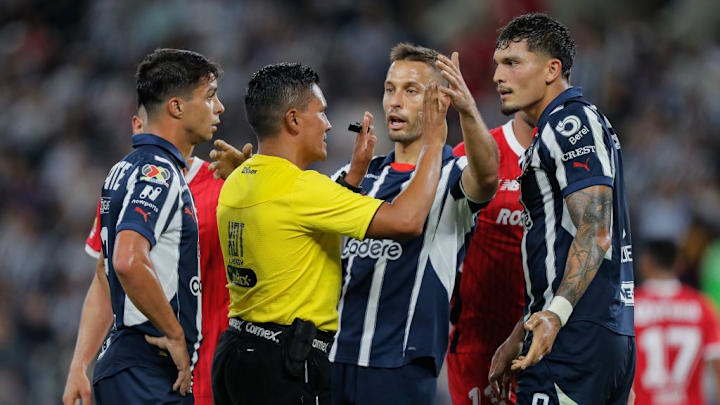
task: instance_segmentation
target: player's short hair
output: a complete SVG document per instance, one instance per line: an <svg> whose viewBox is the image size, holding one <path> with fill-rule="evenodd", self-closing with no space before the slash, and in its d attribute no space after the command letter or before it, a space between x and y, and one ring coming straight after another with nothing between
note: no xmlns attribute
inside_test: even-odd
<svg viewBox="0 0 720 405"><path fill-rule="evenodd" d="M645 243L643 248L644 254L648 255L655 264L660 268L666 271L674 271L678 257L678 247L674 241L665 239L649 240Z"/></svg>
<svg viewBox="0 0 720 405"><path fill-rule="evenodd" d="M391 49L390 58L391 63L398 61L413 61L422 62L432 67L441 79L439 84L448 85L445 79L440 75L440 71L435 64L438 59L438 57L441 53L433 49L428 48L408 43L399 43Z"/></svg>
<svg viewBox="0 0 720 405"><path fill-rule="evenodd" d="M319 75L309 66L296 63L280 63L263 67L253 74L247 88L245 98L245 110L248 121L259 140L276 134L280 131L285 114L289 109L294 108L305 110L313 95L312 90L313 85L319 83Z"/></svg>
<svg viewBox="0 0 720 405"><path fill-rule="evenodd" d="M509 46L511 42L520 42L526 39L528 50L535 53L542 52L561 61L562 67L562 76L569 81L574 58L576 53L575 43L567 27L553 18L541 13L533 13L519 16L510 21L507 25L499 30L500 34L496 43L496 49L503 49Z"/></svg>
<svg viewBox="0 0 720 405"><path fill-rule="evenodd" d="M136 86L138 97L138 107L144 106L148 114L152 114L160 104L169 98L177 96L186 98L202 81L211 77L218 79L222 73L221 67L215 62L209 60L204 56L196 52L185 50L164 48L156 50L149 54L138 64L136 72Z"/></svg>

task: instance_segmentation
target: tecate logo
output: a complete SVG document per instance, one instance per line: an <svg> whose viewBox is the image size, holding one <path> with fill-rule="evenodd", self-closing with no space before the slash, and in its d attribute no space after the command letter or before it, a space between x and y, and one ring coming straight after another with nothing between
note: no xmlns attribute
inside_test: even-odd
<svg viewBox="0 0 720 405"><path fill-rule="evenodd" d="M355 239L349 239L342 252L342 259L346 259L353 255L363 258L380 259L382 256L388 260L396 260L402 256L402 246L398 243L394 241L386 239L381 240L367 239L361 242Z"/></svg>

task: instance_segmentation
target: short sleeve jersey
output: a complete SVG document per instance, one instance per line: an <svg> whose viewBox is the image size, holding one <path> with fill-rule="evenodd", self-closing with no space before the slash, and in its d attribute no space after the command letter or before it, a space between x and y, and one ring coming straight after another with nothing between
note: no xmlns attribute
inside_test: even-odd
<svg viewBox="0 0 720 405"><path fill-rule="evenodd" d="M337 329L337 305L340 294L341 277L340 256L341 235L363 240L371 220L383 201L353 193L318 172L300 169L288 160L272 156L257 154L245 162L230 175L222 189L217 210L219 232L230 296L229 316L256 322L272 322L288 326L296 318L311 320L320 330L333 331Z"/></svg>
<svg viewBox="0 0 720 405"><path fill-rule="evenodd" d="M533 313L547 309L563 277L570 246L576 234L576 229L570 217L565 198L581 189L599 185L611 187L613 196L611 233L612 245L607 251L596 275L575 307L568 321L590 321L623 335L633 336L633 292L632 249L629 214L623 177L623 168L619 140L608 120L598 109L584 98L580 88L573 87L564 91L549 104L538 119L536 137L521 159L521 202L524 207L523 220L525 231L521 248L526 284L526 319Z"/></svg>
<svg viewBox="0 0 720 405"><path fill-rule="evenodd" d="M692 288L682 285L676 280L649 280L636 290L635 301L635 325L637 337L637 368L634 385L637 405L665 404L669 405L692 404L706 404L702 387L705 361L720 359L720 326L713 302Z"/></svg>

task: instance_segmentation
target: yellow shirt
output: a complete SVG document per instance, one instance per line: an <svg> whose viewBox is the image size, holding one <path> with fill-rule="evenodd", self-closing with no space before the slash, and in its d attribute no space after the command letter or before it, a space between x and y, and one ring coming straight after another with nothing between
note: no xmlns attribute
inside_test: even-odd
<svg viewBox="0 0 720 405"><path fill-rule="evenodd" d="M256 322L272 322L288 326L296 318L312 321L320 330L337 331L338 321L337 308L341 287L341 235L362 240L373 217L383 201L353 193L314 170L301 170L287 159L257 154L245 162L229 176L221 191L217 211L219 236L223 253L230 296L229 317L237 317Z"/></svg>

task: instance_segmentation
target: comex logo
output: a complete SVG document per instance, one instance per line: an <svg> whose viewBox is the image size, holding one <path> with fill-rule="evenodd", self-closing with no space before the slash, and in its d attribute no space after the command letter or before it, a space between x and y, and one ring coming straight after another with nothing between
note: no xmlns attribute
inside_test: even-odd
<svg viewBox="0 0 720 405"><path fill-rule="evenodd" d="M402 256L402 246L398 243L394 241L386 239L381 240L367 239L361 242L355 239L349 239L342 252L342 259L346 259L353 255L363 258L379 259L381 256L389 260L396 260Z"/></svg>

